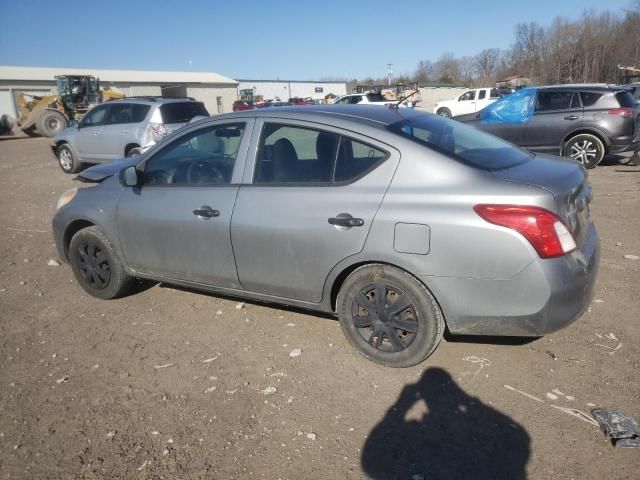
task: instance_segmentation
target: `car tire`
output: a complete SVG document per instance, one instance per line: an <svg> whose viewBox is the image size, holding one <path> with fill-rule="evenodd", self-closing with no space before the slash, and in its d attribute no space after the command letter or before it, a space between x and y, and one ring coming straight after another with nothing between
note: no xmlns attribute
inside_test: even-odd
<svg viewBox="0 0 640 480"><path fill-rule="evenodd" d="M435 349L442 338L444 330L444 319L439 305L429 290L413 276L402 270L388 265L374 264L358 268L348 276L341 287L337 299L336 308L342 329L349 342L364 356L374 362L386 366L398 368L414 366L425 360ZM376 299L376 292L383 292L384 298L380 304ZM403 303L393 308L399 300Z"/></svg>
<svg viewBox="0 0 640 480"><path fill-rule="evenodd" d="M37 130L44 136L49 137L53 137L62 131L67 127L67 121L64 115L57 111L51 110L45 110L40 116L37 121Z"/></svg>
<svg viewBox="0 0 640 480"><path fill-rule="evenodd" d="M64 172L69 174L73 173L77 173L82 167L82 163L78 161L76 156L70 147L66 144L61 144L57 149L56 153L58 160L59 165Z"/></svg>
<svg viewBox="0 0 640 480"><path fill-rule="evenodd" d="M602 161L606 154L606 149L604 144L597 136L590 134L579 134L568 139L563 148L562 152L563 156L569 157L583 164L584 167L589 169L594 168Z"/></svg>
<svg viewBox="0 0 640 480"><path fill-rule="evenodd" d="M142 154L142 149L139 147L134 147L129 149L128 149L125 156L127 157L131 157L133 156Z"/></svg>
<svg viewBox="0 0 640 480"><path fill-rule="evenodd" d="M452 117L452 113L450 109L446 108L441 108L436 111L437 115L442 116L447 118L451 118Z"/></svg>
<svg viewBox="0 0 640 480"><path fill-rule="evenodd" d="M99 227L93 226L79 231L72 237L69 248L69 258L72 269L79 284L91 296L102 299L111 299L120 297L130 291L134 283L134 279L127 274L123 265L108 239Z"/></svg>

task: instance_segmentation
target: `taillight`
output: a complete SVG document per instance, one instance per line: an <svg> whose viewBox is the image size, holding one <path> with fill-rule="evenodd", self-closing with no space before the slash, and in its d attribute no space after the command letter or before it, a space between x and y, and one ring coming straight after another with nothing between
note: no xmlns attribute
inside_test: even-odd
<svg viewBox="0 0 640 480"><path fill-rule="evenodd" d="M560 218L552 212L539 207L511 205L493 205L481 204L473 207L478 215L488 222L515 230L527 239L541 258L549 258L558 257L569 253L577 248L574 238Z"/></svg>
<svg viewBox="0 0 640 480"><path fill-rule="evenodd" d="M608 110L608 114L612 115L616 115L627 118L630 118L634 116L634 110L631 108L614 108L616 109L612 109Z"/></svg>
<svg viewBox="0 0 640 480"><path fill-rule="evenodd" d="M164 124L160 123L150 123L149 127L149 131L151 134L154 141L158 142L167 135L168 132Z"/></svg>

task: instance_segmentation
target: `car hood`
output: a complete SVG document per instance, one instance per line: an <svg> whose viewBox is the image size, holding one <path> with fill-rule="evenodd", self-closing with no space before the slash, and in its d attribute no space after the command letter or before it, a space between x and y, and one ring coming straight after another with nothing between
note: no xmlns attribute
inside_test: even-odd
<svg viewBox="0 0 640 480"><path fill-rule="evenodd" d="M130 166L136 165L140 160L140 155L134 155L134 156L119 160L91 167L85 170L78 175L78 178L85 181L95 182L99 182L111 176L119 174L120 171Z"/></svg>

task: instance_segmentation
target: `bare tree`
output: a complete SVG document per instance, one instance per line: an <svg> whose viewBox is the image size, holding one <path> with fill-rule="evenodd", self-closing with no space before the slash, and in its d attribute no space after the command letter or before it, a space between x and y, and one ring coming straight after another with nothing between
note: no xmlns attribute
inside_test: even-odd
<svg viewBox="0 0 640 480"><path fill-rule="evenodd" d="M495 78L499 63L501 53L499 49L495 48L490 48L482 51L474 57L473 63L479 80L482 84L487 85L495 81Z"/></svg>

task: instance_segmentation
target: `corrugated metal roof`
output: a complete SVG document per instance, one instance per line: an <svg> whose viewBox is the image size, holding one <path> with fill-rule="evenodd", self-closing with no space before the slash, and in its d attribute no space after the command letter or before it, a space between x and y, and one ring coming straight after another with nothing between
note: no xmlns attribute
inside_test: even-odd
<svg viewBox="0 0 640 480"><path fill-rule="evenodd" d="M109 70L80 68L44 67L0 66L0 80L18 81L22 80L39 81L53 81L56 75L91 75L99 78L103 81L112 82L164 83L191 83L214 84L231 84L236 85L238 81L212 72L184 72L129 70Z"/></svg>
<svg viewBox="0 0 640 480"><path fill-rule="evenodd" d="M236 81L243 83L299 83L322 84L346 84L346 81L325 81L303 80L283 80L275 79L277 80L269 79L239 79Z"/></svg>

